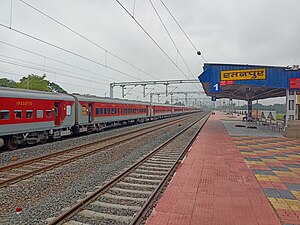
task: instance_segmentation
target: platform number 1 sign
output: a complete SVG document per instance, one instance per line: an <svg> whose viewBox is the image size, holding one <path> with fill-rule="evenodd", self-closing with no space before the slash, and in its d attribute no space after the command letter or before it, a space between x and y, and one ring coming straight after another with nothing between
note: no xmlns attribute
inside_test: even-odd
<svg viewBox="0 0 300 225"><path fill-rule="evenodd" d="M215 93L216 92L220 92L221 90L220 83L218 82L214 82L216 83L211 83L210 88L210 92Z"/></svg>

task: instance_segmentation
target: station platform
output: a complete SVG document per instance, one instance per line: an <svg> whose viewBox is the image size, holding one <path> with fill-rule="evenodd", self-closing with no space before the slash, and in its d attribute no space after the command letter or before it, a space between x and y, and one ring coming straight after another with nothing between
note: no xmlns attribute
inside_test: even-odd
<svg viewBox="0 0 300 225"><path fill-rule="evenodd" d="M270 132L266 134L260 131L228 125L227 120L223 120L224 115L216 111L216 115L212 115L204 126L170 183L166 190L148 219L145 225L277 225L289 225L294 224L300 225L300 140L283 138L278 132ZM229 123L235 123L231 119Z"/></svg>

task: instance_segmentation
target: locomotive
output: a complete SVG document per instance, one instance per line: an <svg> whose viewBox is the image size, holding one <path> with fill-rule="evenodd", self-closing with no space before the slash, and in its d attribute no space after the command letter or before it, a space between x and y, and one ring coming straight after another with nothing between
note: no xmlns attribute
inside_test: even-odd
<svg viewBox="0 0 300 225"><path fill-rule="evenodd" d="M119 124L138 123L176 115L184 114L192 112L197 109L185 106L174 106L163 104L151 103L136 101L76 94L66 94L38 91L0 87L0 147L5 145L7 149L12 150L23 144L29 144L45 143L50 139L57 139L67 135L76 135L85 132L89 133L101 130L107 126L115 124Z"/></svg>

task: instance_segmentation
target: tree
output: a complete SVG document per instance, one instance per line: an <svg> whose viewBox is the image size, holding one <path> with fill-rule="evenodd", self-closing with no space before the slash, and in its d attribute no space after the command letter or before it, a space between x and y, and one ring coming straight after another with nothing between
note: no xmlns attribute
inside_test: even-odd
<svg viewBox="0 0 300 225"><path fill-rule="evenodd" d="M44 78L46 78L46 74L45 74L42 76L32 74L25 77L21 78L19 83L18 83L15 85L19 88L27 89L44 91L60 93L67 93L64 89L57 84L53 82L49 82L49 81Z"/></svg>
<svg viewBox="0 0 300 225"><path fill-rule="evenodd" d="M48 84L50 85L49 86L52 92L61 93L68 93L66 91L57 84L53 82L52 82Z"/></svg>
<svg viewBox="0 0 300 225"><path fill-rule="evenodd" d="M20 78L20 82L16 82L12 80L5 78L1 78L0 81L0 86L4 87L17 88L27 89L44 91L60 93L67 93L64 89L57 84L53 82L50 82L44 78L46 78L46 73L42 76L32 74L25 77Z"/></svg>
<svg viewBox="0 0 300 225"><path fill-rule="evenodd" d="M259 110L273 110L277 112L278 113L285 113L286 109L286 104L277 104L279 103L272 105L263 105L259 103L257 105L256 103L252 105L252 109L254 110L258 109ZM243 105L238 107L238 106L235 105L234 108L236 110L247 110L247 105Z"/></svg>
<svg viewBox="0 0 300 225"><path fill-rule="evenodd" d="M50 81L45 80L46 76L45 74L42 76L35 75L31 74L26 77L24 77L20 79L20 83L17 84L17 87L20 88L27 89L45 91L51 91L50 87L48 86L49 82Z"/></svg>
<svg viewBox="0 0 300 225"><path fill-rule="evenodd" d="M165 104L169 104L171 103L167 100L166 99Z"/></svg>
<svg viewBox="0 0 300 225"><path fill-rule="evenodd" d="M5 87L16 88L17 87L17 83L15 81L7 79L8 78L1 78L0 81L0 85L1 87Z"/></svg>

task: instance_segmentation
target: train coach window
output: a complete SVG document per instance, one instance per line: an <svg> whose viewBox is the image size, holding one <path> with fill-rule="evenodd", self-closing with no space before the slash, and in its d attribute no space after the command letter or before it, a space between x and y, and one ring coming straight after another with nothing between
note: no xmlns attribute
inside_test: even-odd
<svg viewBox="0 0 300 225"><path fill-rule="evenodd" d="M110 108L104 108L104 114L110 114Z"/></svg>
<svg viewBox="0 0 300 225"><path fill-rule="evenodd" d="M0 118L1 120L10 119L10 115L9 110L0 110Z"/></svg>
<svg viewBox="0 0 300 225"><path fill-rule="evenodd" d="M66 114L67 116L71 116L72 112L72 110L71 105L67 105L66 108Z"/></svg>
<svg viewBox="0 0 300 225"><path fill-rule="evenodd" d="M36 113L36 118L43 118L44 116L44 111L42 110L37 110Z"/></svg>
<svg viewBox="0 0 300 225"><path fill-rule="evenodd" d="M20 110L15 110L14 113L16 119L21 119L22 117L22 111Z"/></svg>
<svg viewBox="0 0 300 225"><path fill-rule="evenodd" d="M46 110L46 117L48 118L52 118L52 110Z"/></svg>
<svg viewBox="0 0 300 225"><path fill-rule="evenodd" d="M103 109L101 108L96 108L96 114L99 115L103 114Z"/></svg>
<svg viewBox="0 0 300 225"><path fill-rule="evenodd" d="M33 110L26 110L26 118L30 118L28 119L33 118Z"/></svg>
<svg viewBox="0 0 300 225"><path fill-rule="evenodd" d="M117 109L116 108L112 108L112 114L116 114L117 113Z"/></svg>

